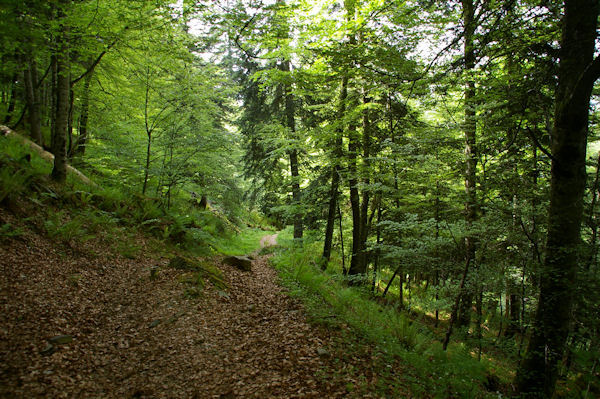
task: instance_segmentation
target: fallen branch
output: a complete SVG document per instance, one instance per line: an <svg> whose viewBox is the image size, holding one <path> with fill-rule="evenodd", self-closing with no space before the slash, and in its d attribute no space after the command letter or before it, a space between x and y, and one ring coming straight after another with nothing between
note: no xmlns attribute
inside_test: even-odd
<svg viewBox="0 0 600 399"><path fill-rule="evenodd" d="M22 144L28 147L39 155L43 159L49 162L54 162L54 155L49 152L44 150L42 147L16 132L5 126L0 125L0 132L2 136L13 137L17 139L22 142ZM80 180L84 183L93 186L98 186L81 172L75 168L70 165L67 165L67 172L73 174Z"/></svg>

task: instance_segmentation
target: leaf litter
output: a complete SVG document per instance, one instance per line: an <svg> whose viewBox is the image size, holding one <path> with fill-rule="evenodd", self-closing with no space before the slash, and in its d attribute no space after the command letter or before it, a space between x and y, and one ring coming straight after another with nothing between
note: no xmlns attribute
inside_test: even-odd
<svg viewBox="0 0 600 399"><path fill-rule="evenodd" d="M142 236L137 238L142 249L135 260L115 254L112 248L99 240L87 241L82 249L57 244L30 229L17 240L8 240L0 244L0 398L98 398L304 398L377 397L369 387L377 383L370 350L366 345L360 356L347 356L341 333L310 325L300 303L286 295L266 257L259 257L253 261L252 272L243 272L233 267L215 262L224 275L229 287L227 291L207 285L198 298L185 298L180 280L185 271L168 268L169 259L156 254ZM20 222L0 209L0 217L16 225ZM366 388L360 391L355 388L361 381Z"/></svg>

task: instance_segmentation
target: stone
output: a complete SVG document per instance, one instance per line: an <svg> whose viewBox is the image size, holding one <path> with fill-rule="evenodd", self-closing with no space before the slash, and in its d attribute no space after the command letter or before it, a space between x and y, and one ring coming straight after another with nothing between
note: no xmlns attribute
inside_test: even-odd
<svg viewBox="0 0 600 399"><path fill-rule="evenodd" d="M235 267L241 270L246 271L251 271L252 261L252 260L245 256L228 256L230 257L226 257L223 261L224 263Z"/></svg>
<svg viewBox="0 0 600 399"><path fill-rule="evenodd" d="M161 321L158 319L153 321L149 324L149 328L153 328L159 325Z"/></svg>
<svg viewBox="0 0 600 399"><path fill-rule="evenodd" d="M320 346L317 350L317 354L321 357L329 357L330 355L328 351L321 347Z"/></svg>
<svg viewBox="0 0 600 399"><path fill-rule="evenodd" d="M73 338L71 335L57 335L59 336L55 336L47 340L51 343L49 344L67 344L71 342L72 342Z"/></svg>

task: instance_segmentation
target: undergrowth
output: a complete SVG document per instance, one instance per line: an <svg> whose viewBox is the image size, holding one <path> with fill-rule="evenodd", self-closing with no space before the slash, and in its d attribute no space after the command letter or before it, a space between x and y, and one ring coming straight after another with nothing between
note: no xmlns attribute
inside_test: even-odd
<svg viewBox="0 0 600 399"><path fill-rule="evenodd" d="M34 215L27 218L21 218L25 225L42 233L55 242L80 250L85 250L90 255L97 255L93 245L84 246L91 239L114 248L114 254L104 254L111 257L117 254L133 260L141 255L142 247L138 239L140 235L151 241L150 246L162 256L172 258L169 266L186 272L181 276L185 297L195 298L201 295L205 282L209 281L219 290L227 290L227 285L219 269L209 262L197 260L196 257L213 255L219 253L234 255L248 254L259 249L259 239L268 233L258 228L241 230L224 217L223 213L214 209L202 209L184 201L169 209L158 199L132 192L121 186L87 184L69 173L66 184L53 183L48 176L52 166L16 139L2 136L0 140L0 204L12 208L14 212ZM23 234L22 228L0 220L0 241L15 239ZM150 279L156 278L159 270L150 270Z"/></svg>
<svg viewBox="0 0 600 399"><path fill-rule="evenodd" d="M128 258L137 257L139 250L125 231L140 231L160 241L173 250L185 250L199 256L206 256L221 252L229 254L242 254L258 248L259 230L254 228L250 235L244 234L242 241L237 236L240 230L216 210L204 210L183 201L169 210L161 200L139 194L121 186L86 185L73 175L68 174L66 185L57 185L48 178L52 166L15 138L2 136L0 140L0 203L5 205L22 201L28 202L40 212L42 230L52 239L65 244L84 243L92 238L97 238L114 245L119 253ZM8 237L16 234L8 225L0 230L1 237Z"/></svg>
<svg viewBox="0 0 600 399"><path fill-rule="evenodd" d="M343 276L328 271L324 272L317 266L321 253L321 243L305 238L303 248L293 244L288 229L278 237L282 246L270 260L280 273L283 283L289 290L290 295L298 297L303 301L313 322L325 325L329 328L338 329L340 325L347 325L355 337L365 339L375 345L379 351L391 360L400 358L408 367L402 378L410 385L412 393L418 397L458 397L465 398L498 397L497 393L485 392L484 385L486 380L488 364L484 361L480 362L473 358L468 348L458 343L451 344L447 351L443 351L441 344L430 332L427 326L411 319L391 306L384 306L374 301L372 295L366 288L350 287ZM395 381L389 381L382 385L389 388ZM382 370L381 378L386 379L386 373Z"/></svg>

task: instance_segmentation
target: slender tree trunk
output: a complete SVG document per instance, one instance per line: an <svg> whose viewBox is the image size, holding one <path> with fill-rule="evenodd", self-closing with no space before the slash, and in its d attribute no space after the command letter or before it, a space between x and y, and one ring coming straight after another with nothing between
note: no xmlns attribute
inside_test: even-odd
<svg viewBox="0 0 600 399"><path fill-rule="evenodd" d="M13 113L15 109L17 93L17 80L18 74L17 76L16 72L11 80L11 85L10 98L8 102L8 105L3 124L7 125L10 123Z"/></svg>
<svg viewBox="0 0 600 399"><path fill-rule="evenodd" d="M40 116L39 91L37 88L37 79L38 81L37 67L32 55L28 54L27 66L24 71L24 76L26 104L28 111L28 116L30 128L30 134L34 142L40 145L43 145Z"/></svg>
<svg viewBox="0 0 600 399"><path fill-rule="evenodd" d="M50 112L49 116L51 135L51 141L55 135L56 127L55 121L57 102L57 98L56 94L57 90L57 59L56 54L53 53L51 56L51 71L50 94Z"/></svg>
<svg viewBox="0 0 600 399"><path fill-rule="evenodd" d="M374 294L376 291L377 274L379 270L379 263L380 251L378 247L375 252L375 257L373 267L372 291ZM381 206L377 206L377 220L376 237L376 241L377 247L381 242L381 230L379 226L381 222L382 210Z"/></svg>
<svg viewBox="0 0 600 399"><path fill-rule="evenodd" d="M465 119L464 124L466 168L465 172L466 212L467 233L465 239L465 265L459 288L459 292L453 308L448 328L444 342L444 350L447 346L455 323L460 327L466 327L470 324L471 310L473 295L468 283L469 271L475 259L475 238L470 230L477 217L476 176L477 157L476 148L476 127L474 98L475 94L475 85L473 79L470 75L475 67L475 59L473 38L475 29L474 16L474 5L472 0L462 0L464 29L464 46L465 72L467 76L464 95L465 111Z"/></svg>
<svg viewBox="0 0 600 399"><path fill-rule="evenodd" d="M467 234L465 238L466 259L465 263L470 266L475 261L475 238L470 230L477 217L476 175L477 161L476 138L475 91L475 83L470 75L475 68L475 59L473 38L475 29L474 16L474 6L472 0L463 0L464 36L465 43L464 47L465 69L467 76L464 95L465 109L465 119L464 124L466 164L465 179L465 188L467 199L465 204L466 212ZM470 323L473 293L468 280L468 266L466 284L463 289L457 322L457 327L468 327Z"/></svg>
<svg viewBox="0 0 600 399"><path fill-rule="evenodd" d="M151 132L147 132L147 143L146 158L145 162L144 179L142 191L142 195L146 193L149 176L150 159L151 151L152 132L150 131Z"/></svg>
<svg viewBox="0 0 600 399"><path fill-rule="evenodd" d="M483 289L480 285L480 289L477 295L476 302L477 326L478 351L478 360L481 361L482 347L483 331L482 327L483 317Z"/></svg>
<svg viewBox="0 0 600 399"><path fill-rule="evenodd" d="M342 269L343 275L347 275L347 271L345 261L345 254L344 239L343 234L342 215L341 210L339 204L338 205L337 209L338 213L339 227L340 242L341 246L342 264Z"/></svg>
<svg viewBox="0 0 600 399"><path fill-rule="evenodd" d="M591 230L592 236L589 242L590 251L585 264L585 270L589 271L592 264L596 263L598 252L597 246L598 228L596 213L596 205L598 200L600 185L600 152L598 152L597 159L596 168L594 181L591 191L592 200L590 206L588 220L588 226Z"/></svg>
<svg viewBox="0 0 600 399"><path fill-rule="evenodd" d="M54 162L54 166L51 174L53 179L60 182L64 182L66 178L67 152L66 143L68 131L70 86L70 70L69 51L67 33L67 29L63 25L61 34L59 35L58 50L55 55L56 75L55 104L54 128L51 145L52 151L55 157ZM59 20L63 14L63 10L59 10Z"/></svg>
<svg viewBox="0 0 600 399"><path fill-rule="evenodd" d="M371 124L368 109L365 109L363 116L363 134L362 138L363 156L362 177L364 183L366 187L362 189L362 197L360 213L360 226L359 230L360 234L359 250L358 255L358 268L361 274L366 274L368 265L367 240L369 232L368 223L368 215L370 196L370 192L368 187L370 183L370 162L371 132ZM371 100L364 94L364 105L368 104Z"/></svg>
<svg viewBox="0 0 600 399"><path fill-rule="evenodd" d="M440 215L440 185L439 181L436 181L436 186L435 209L435 235L436 245L435 257L440 263L441 259L437 249L440 227L439 229ZM436 306L435 307L435 322L434 326L438 328L439 320L439 308L438 304L439 298L439 272L440 266L436 264L434 273L435 295Z"/></svg>
<svg viewBox="0 0 600 399"><path fill-rule="evenodd" d="M366 270L361 262L360 254L362 250L361 239L362 235L361 230L361 213L360 196L358 186L359 182L357 161L358 157L360 140L355 121L350 121L348 128L348 178L352 219L352 247L350 267L348 271L349 275L365 274ZM344 2L347 14L347 21L353 21L355 17L355 0L349 0ZM348 39L350 48L356 46L356 38L354 34L350 34ZM356 94L353 89L351 99L351 106L356 106Z"/></svg>
<svg viewBox="0 0 600 399"><path fill-rule="evenodd" d="M67 135L68 139L67 148L67 155L70 160L73 155L74 144L73 135L73 123L74 101L74 91L72 85L70 85L69 96L68 122L68 131Z"/></svg>
<svg viewBox="0 0 600 399"><path fill-rule="evenodd" d="M299 180L299 167L298 154L296 149L290 151L289 158L290 156L290 169L293 182L292 185L292 196L294 204L299 208L301 204L301 194ZM294 239L302 239L303 235L303 220L302 214L299 209L296 209L296 214L294 218L294 231L293 235Z"/></svg>
<svg viewBox="0 0 600 399"><path fill-rule="evenodd" d="M394 272L388 283L385 288L383 293L382 296L385 297L395 278L399 273L402 274L402 266L398 266ZM401 280L400 287L400 291L402 291L402 282Z"/></svg>
<svg viewBox="0 0 600 399"><path fill-rule="evenodd" d="M511 280L508 284L506 296L507 301L506 304L506 308L508 324L505 333L505 337L513 337L519 330L520 309L520 305L519 296L515 292L516 288Z"/></svg>
<svg viewBox="0 0 600 399"><path fill-rule="evenodd" d="M88 135L89 102L90 96L90 86L93 75L93 70L88 73L84 79L83 91L82 95L81 106L81 113L80 120L79 133L76 147L74 151L76 156L83 157L85 153Z"/></svg>
<svg viewBox="0 0 600 399"><path fill-rule="evenodd" d="M499 303L500 313L499 311L500 317L500 322L497 337L497 339L499 339L502 333L503 329L503 320L504 318L502 300L502 292L500 292L499 297Z"/></svg>
<svg viewBox="0 0 600 399"><path fill-rule="evenodd" d="M149 121L149 112L150 90L150 85L149 81L150 75L150 68L148 65L146 72L146 80L145 97L144 114L145 128L147 136L147 145L146 156L142 194L145 195L147 188L149 176L149 172L151 151L152 133L153 129Z"/></svg>
<svg viewBox="0 0 600 399"><path fill-rule="evenodd" d="M361 249L360 241L361 237L360 225L361 227L360 200L358 187L357 164L358 140L356 127L352 121L348 129L349 134L348 155L349 188L352 218L352 245L351 262L349 270L349 275L363 274L365 271L361 267L359 256Z"/></svg>
<svg viewBox="0 0 600 399"><path fill-rule="evenodd" d="M325 232L323 255L323 261L322 265L323 271L327 266L327 262L330 260L335 219L337 207L337 201L339 194L340 170L340 162L342 155L342 138L344 125L343 121L345 114L345 104L347 93L348 78L345 74L342 78L339 101L338 120L340 126L336 131L336 136L334 141L335 149L333 153L334 157L331 173L331 185L327 221Z"/></svg>
<svg viewBox="0 0 600 399"><path fill-rule="evenodd" d="M301 198L298 155L298 149L294 148L289 151L290 171L292 179L292 194L293 204L296 209L294 211L294 227L293 238L300 240L303 236L303 218L302 214L298 208L301 206ZM296 113L294 99L291 84L286 83L283 88L284 92L285 118L285 123L289 130L292 141L297 139L295 116ZM290 73L291 69L291 64L289 60L283 60L280 64L280 70L285 73Z"/></svg>
<svg viewBox="0 0 600 399"><path fill-rule="evenodd" d="M525 357L517 372L516 381L517 391L524 396L549 398L553 396L557 377L557 365L563 355L571 318L572 305L576 291L574 284L577 279L578 258L581 242L580 231L583 209L583 199L586 181L586 170L585 166L590 97L594 83L600 75L600 59L593 60L599 7L598 0L565 0L565 11L562 23L562 34L558 75L558 86L555 99L555 113L552 140L552 160L550 198L546 252L540 276L540 295L532 333Z"/></svg>

